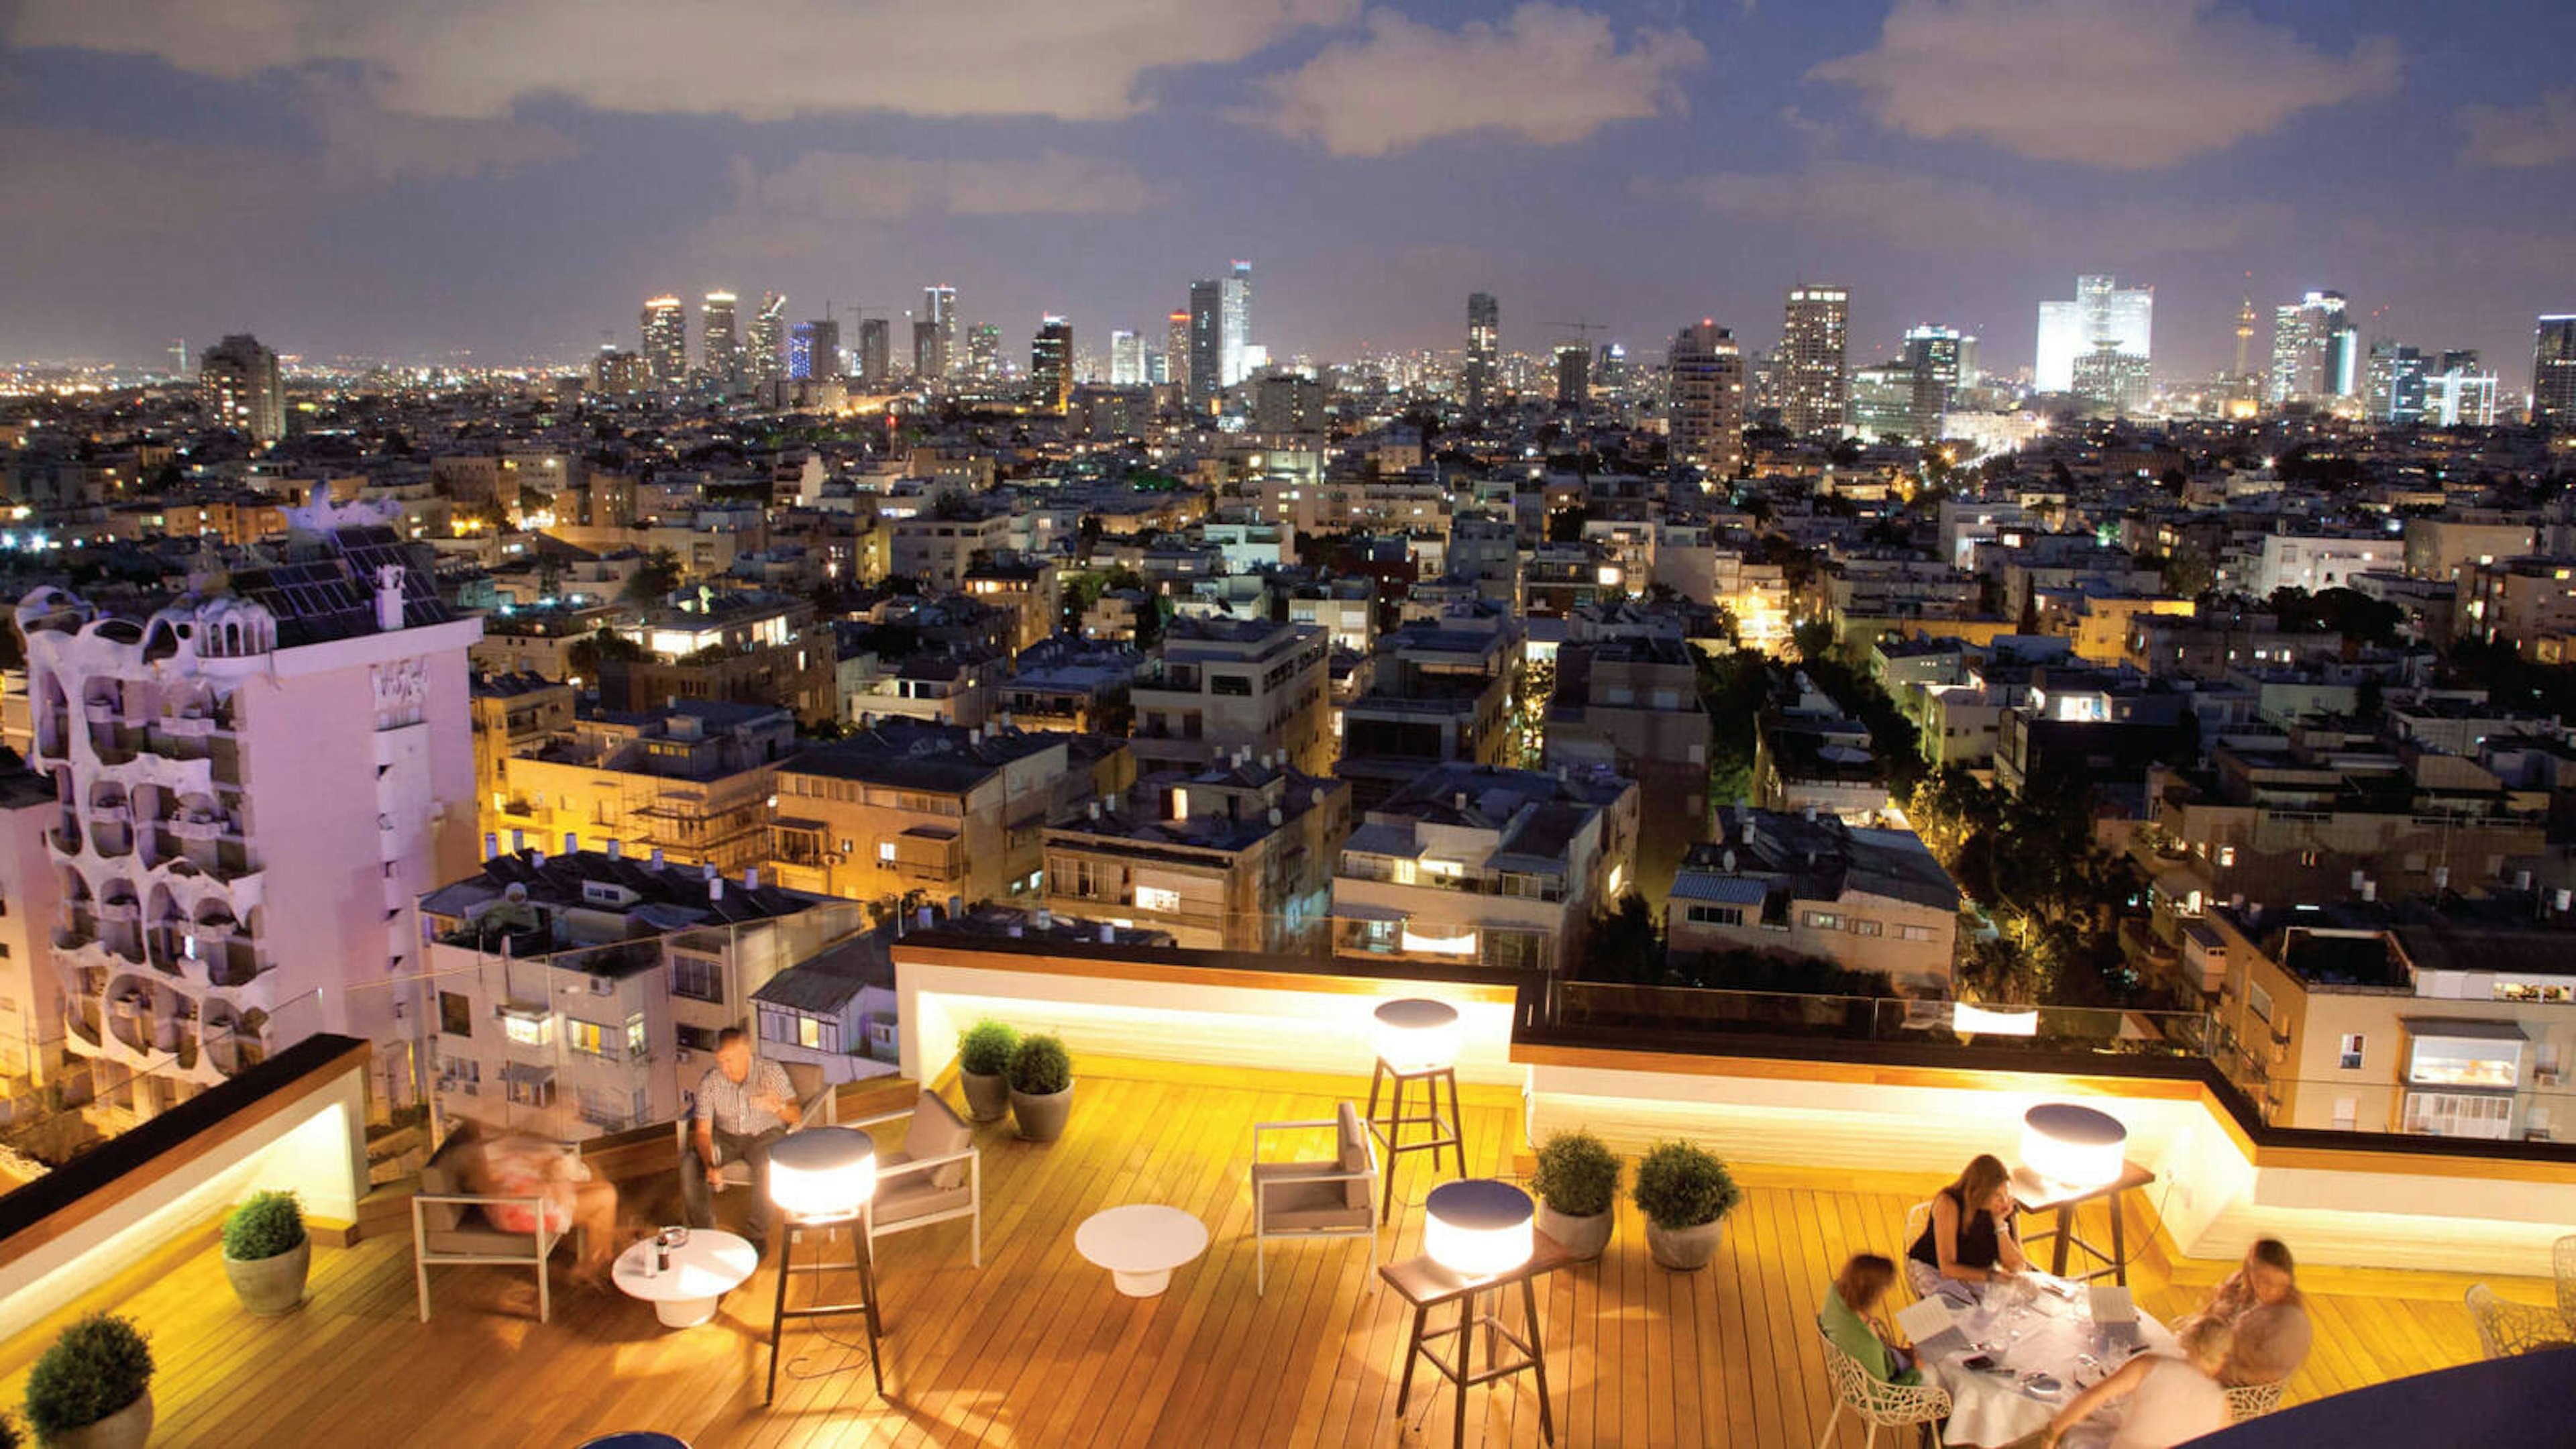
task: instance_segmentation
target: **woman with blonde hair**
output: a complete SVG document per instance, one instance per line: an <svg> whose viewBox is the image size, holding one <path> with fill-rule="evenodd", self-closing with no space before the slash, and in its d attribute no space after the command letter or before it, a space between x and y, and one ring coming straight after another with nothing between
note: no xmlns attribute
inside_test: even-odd
<svg viewBox="0 0 2576 1449"><path fill-rule="evenodd" d="M1862 1252L1849 1258L1824 1296L1817 1320L1826 1337L1876 1380L1908 1385L1922 1382L1922 1372L1907 1353L1886 1343L1871 1318L1895 1280L1896 1265L1883 1255Z"/></svg>
<svg viewBox="0 0 2576 1449"><path fill-rule="evenodd" d="M2219 1285L2207 1303L2176 1325L2177 1333L2195 1321L2223 1321L2234 1330L2234 1348L2221 1376L2230 1386L2284 1381L2301 1366L2312 1345L2313 1330L2302 1292L2297 1288L2295 1261L2288 1247L2278 1239L2262 1238L2251 1244L2240 1267Z"/></svg>
<svg viewBox="0 0 2576 1449"><path fill-rule="evenodd" d="M2204 1320L2192 1324L2178 1336L2180 1357L2143 1353L2077 1396L2051 1421L2042 1437L2042 1449L2052 1449L2098 1410L2115 1401L2126 1400L2118 1425L2104 1441L2098 1437L2099 1426L2087 1426L2088 1436L2112 1449L2167 1449L2225 1429L2230 1423L2225 1391L2218 1378L2233 1341L2232 1331L2222 1322Z"/></svg>
<svg viewBox="0 0 2576 1449"><path fill-rule="evenodd" d="M2028 1264L2013 1233L2014 1210L2008 1170L1997 1157L1982 1153L1968 1163L1959 1178L1934 1196L1926 1229L1909 1248L1906 1266L1908 1284L1919 1297L1940 1296L1962 1305L1980 1302L1988 1284L1999 1277L2027 1270Z"/></svg>

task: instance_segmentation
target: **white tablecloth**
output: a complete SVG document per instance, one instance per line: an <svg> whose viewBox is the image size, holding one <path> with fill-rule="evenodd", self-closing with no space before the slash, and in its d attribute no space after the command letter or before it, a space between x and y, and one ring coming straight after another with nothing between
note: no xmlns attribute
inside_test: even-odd
<svg viewBox="0 0 2576 1449"><path fill-rule="evenodd" d="M1945 1351L1926 1355L1926 1369L1951 1393L1955 1406L1944 1437L1948 1445L2006 1446L2043 1431L2053 1416L2087 1384L2106 1374L2131 1356L2126 1348L2104 1342L2090 1318L2088 1298L2079 1288L2071 1302L2047 1292L2017 1316L1978 1308L1959 1314L1960 1342L1936 1341L1934 1347ZM2165 1326L2141 1310L2138 1314L2139 1339L2149 1350L2172 1351L2175 1340ZM1974 1342L1996 1345L1995 1357L2011 1374L1964 1369L1960 1361L1979 1352ZM2022 1376L2035 1371L2051 1373L2060 1383L2058 1392L2042 1397L2023 1390ZM2102 1367L2083 1367L2078 1355L2090 1354Z"/></svg>

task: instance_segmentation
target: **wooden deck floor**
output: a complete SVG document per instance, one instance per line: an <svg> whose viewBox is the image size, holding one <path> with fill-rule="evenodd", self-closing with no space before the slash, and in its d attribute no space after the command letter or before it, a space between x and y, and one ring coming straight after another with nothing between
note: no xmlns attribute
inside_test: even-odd
<svg viewBox="0 0 2576 1449"><path fill-rule="evenodd" d="M1090 1064L1066 1139L1041 1147L983 1128L987 1206L984 1268L970 1268L963 1223L888 1238L881 1245L889 1400L872 1398L856 1321L818 1320L791 1329L777 1406L759 1404L771 1283L767 1270L729 1298L713 1324L665 1333L647 1305L558 1283L553 1323L536 1324L529 1276L488 1269L434 1269L435 1319L417 1322L407 1237L389 1230L346 1250L318 1249L309 1303L286 1319L254 1320L234 1308L209 1235L174 1244L81 1304L129 1313L153 1336L162 1445L572 1445L606 1430L657 1427L701 1446L1369 1446L1446 1442L1450 1392L1417 1384L1406 1423L1392 1408L1404 1341L1399 1300L1374 1292L1364 1243L1293 1244L1273 1253L1269 1294L1256 1298L1244 1169L1254 1121L1328 1116L1333 1095L1365 1084ZM1813 1446L1830 1406L1810 1318L1829 1273L1850 1250L1895 1251L1905 1209L1930 1183L1744 1168L1748 1193L1710 1270L1679 1276L1652 1268L1631 1208L1604 1262L1560 1273L1540 1286L1560 1445ZM2476 1341L2454 1282L2420 1274L2317 1274L2318 1349L2291 1387L2293 1401L2475 1357ZM1072 1250L1073 1227L1098 1208L1132 1200L1180 1204L1210 1224L1212 1247L1160 1300L1126 1300ZM1535 1392L1526 1377L1471 1399L1470 1441L1490 1445L1539 1443ZM1466 1121L1473 1170L1508 1175L1522 1151L1511 1106L1470 1100ZM2192 1304L2225 1265L2152 1263L2139 1279L2142 1302L2167 1318ZM0 1398L14 1404L51 1324L0 1347ZM1387 1254L1419 1251L1421 1210L1400 1207ZM1409 1163L1398 1196L1419 1203L1429 1171ZM656 1182L638 1200L647 1219L668 1211Z"/></svg>

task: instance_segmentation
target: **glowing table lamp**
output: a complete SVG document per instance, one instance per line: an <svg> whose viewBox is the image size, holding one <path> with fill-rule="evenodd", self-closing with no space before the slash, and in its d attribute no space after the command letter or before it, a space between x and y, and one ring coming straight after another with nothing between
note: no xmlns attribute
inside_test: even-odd
<svg viewBox="0 0 2576 1449"><path fill-rule="evenodd" d="M1453 1067L1460 1045L1459 1014L1454 1006L1435 1000L1413 998L1387 1001L1375 1008L1375 1041L1378 1059L1396 1072L1409 1075Z"/></svg>
<svg viewBox="0 0 2576 1449"><path fill-rule="evenodd" d="M1463 1278L1490 1278L1528 1263L1535 1248L1534 1206L1528 1194L1515 1186L1492 1180L1461 1180L1433 1187L1426 1200L1425 1250L1432 1259Z"/></svg>
<svg viewBox="0 0 2576 1449"><path fill-rule="evenodd" d="M2074 1188L2099 1188L2119 1180L2125 1166L2125 1126L2108 1114L2089 1107L2063 1103L2038 1105L2026 1111L2021 1146L2022 1165L2042 1181Z"/></svg>

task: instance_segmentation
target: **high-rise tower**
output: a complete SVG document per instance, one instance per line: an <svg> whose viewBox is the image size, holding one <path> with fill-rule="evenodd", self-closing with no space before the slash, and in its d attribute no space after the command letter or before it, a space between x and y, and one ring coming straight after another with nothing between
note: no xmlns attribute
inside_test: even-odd
<svg viewBox="0 0 2576 1449"><path fill-rule="evenodd" d="M1222 282L1220 350L1223 386L1238 386L1249 372L1245 353L1250 344L1250 312L1252 301L1252 267L1249 261L1239 259L1232 261L1230 273Z"/></svg>
<svg viewBox="0 0 2576 1449"><path fill-rule="evenodd" d="M891 380L891 320L887 318L862 318L859 323L858 370L862 386L871 389L883 389Z"/></svg>
<svg viewBox="0 0 2576 1449"><path fill-rule="evenodd" d="M1224 314L1229 283L1221 278L1193 282L1190 291L1186 379L1188 404L1196 411L1206 411L1229 384L1224 351Z"/></svg>
<svg viewBox="0 0 2576 1449"><path fill-rule="evenodd" d="M780 294L765 291L759 310L750 325L743 381L755 389L764 389L786 375L784 306L785 298Z"/></svg>
<svg viewBox="0 0 2576 1449"><path fill-rule="evenodd" d="M743 359L737 323L737 296L729 291L720 290L707 293L703 299L701 312L702 368L710 384L727 395L739 390L743 377Z"/></svg>
<svg viewBox="0 0 2576 1449"><path fill-rule="evenodd" d="M796 325L790 332L788 377L799 380L837 380L843 376L840 348L840 326L838 321L828 317Z"/></svg>
<svg viewBox="0 0 2576 1449"><path fill-rule="evenodd" d="M1848 289L1840 286L1799 285L1787 293L1783 341L1777 361L1782 425L1797 436L1833 435L1842 430L1847 386L1847 337Z"/></svg>
<svg viewBox="0 0 2576 1449"><path fill-rule="evenodd" d="M931 327L932 351L926 360L917 360L925 376L945 378L953 374L963 358L958 345L957 291L953 286L933 285L925 288L921 320Z"/></svg>
<svg viewBox="0 0 2576 1449"><path fill-rule="evenodd" d="M662 295L648 300L642 311L642 354L653 381L657 386L676 387L684 383L687 376L685 311L683 301L677 295Z"/></svg>
<svg viewBox="0 0 2576 1449"><path fill-rule="evenodd" d="M1676 335L1668 354L1668 411L1671 461L1677 466L1696 466L1717 479L1734 480L1741 468L1744 406L1744 362L1730 331L1705 318L1701 323L1685 327Z"/></svg>
<svg viewBox="0 0 2576 1449"><path fill-rule="evenodd" d="M1140 385L1147 382L1145 352L1140 335L1132 329L1121 328L1111 331L1109 383L1114 386Z"/></svg>
<svg viewBox="0 0 2576 1449"><path fill-rule="evenodd" d="M1918 443L1931 443L1943 435L1952 392L1960 382L1963 334L1955 328L1919 324L1905 334L1905 359L1913 374L1910 436Z"/></svg>
<svg viewBox="0 0 2576 1449"><path fill-rule="evenodd" d="M2106 347L2137 362L2141 373L2151 356L2153 288L2120 288L2115 277L2104 275L2079 275L2074 299L2040 303L2034 381L2039 392L2072 392L2076 360Z"/></svg>
<svg viewBox="0 0 2576 1449"><path fill-rule="evenodd" d="M198 371L200 392L204 406L219 426L238 432L258 442L277 442L285 433L282 385L277 355L248 334L228 335L201 355Z"/></svg>
<svg viewBox="0 0 2576 1449"><path fill-rule="evenodd" d="M2298 398L2348 395L2353 382L2343 375L2353 371L2354 330L2345 319L2347 301L2343 293L2330 291L2309 291L2299 303L2277 306L2267 396L2275 404Z"/></svg>
<svg viewBox="0 0 2576 1449"><path fill-rule="evenodd" d="M1490 293L1478 291L1470 293L1467 306L1467 337L1463 374L1466 408L1472 414L1481 414L1487 407L1495 378L1498 356L1499 309L1497 299Z"/></svg>
<svg viewBox="0 0 2576 1449"><path fill-rule="evenodd" d="M2250 296L2250 272L2247 291L2243 294L2235 328L2234 376L2241 379L2247 376L2251 342L2255 332L2257 315Z"/></svg>
<svg viewBox="0 0 2576 1449"><path fill-rule="evenodd" d="M1032 340L1031 373L1037 405L1057 413L1064 413L1069 406L1073 380L1073 331L1066 318L1048 314Z"/></svg>
<svg viewBox="0 0 2576 1449"><path fill-rule="evenodd" d="M2576 314L2554 314L2539 316L2536 329L2532 418L2534 425L2551 430L2566 430L2576 426Z"/></svg>

